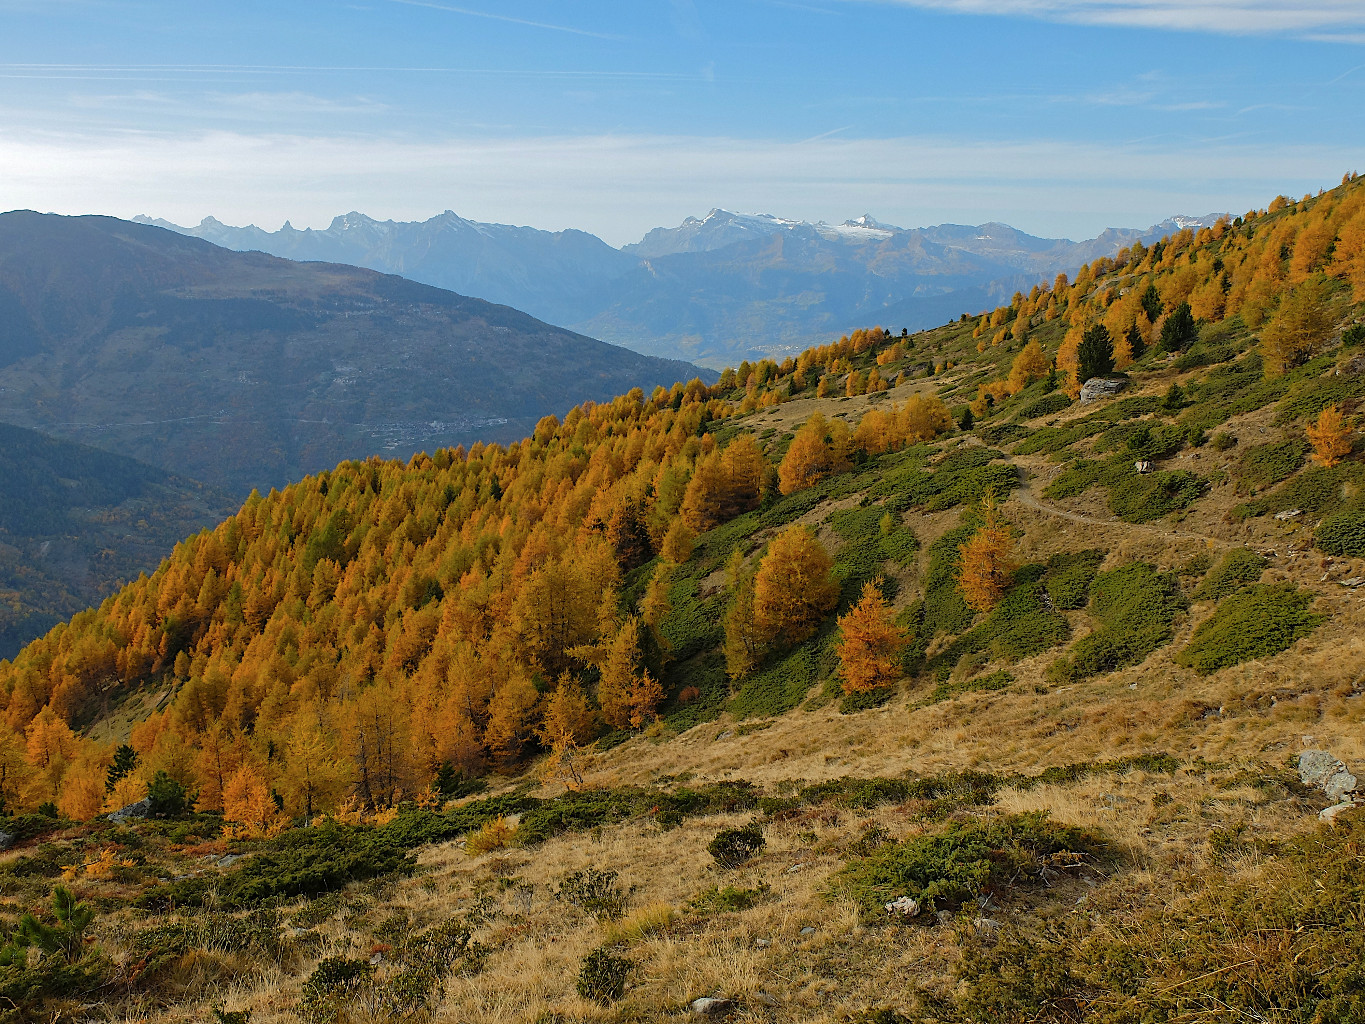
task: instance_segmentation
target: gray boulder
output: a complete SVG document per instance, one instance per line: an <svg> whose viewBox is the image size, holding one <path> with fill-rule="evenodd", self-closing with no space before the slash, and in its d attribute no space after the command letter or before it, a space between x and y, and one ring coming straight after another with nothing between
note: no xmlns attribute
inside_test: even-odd
<svg viewBox="0 0 1365 1024"><path fill-rule="evenodd" d="M108 820L121 824L136 819L144 819L150 816L150 810L151 802L150 798L145 798L132 804L126 806L107 815Z"/></svg>
<svg viewBox="0 0 1365 1024"><path fill-rule="evenodd" d="M1112 378L1095 377L1089 379L1082 385L1079 397L1080 404L1088 404L1106 398L1113 397L1128 387L1127 380Z"/></svg>
<svg viewBox="0 0 1365 1024"><path fill-rule="evenodd" d="M729 999L710 997L704 997L694 1000L690 1005L692 1013L701 1016L719 1017L730 1013L735 1007L734 1001Z"/></svg>
<svg viewBox="0 0 1365 1024"><path fill-rule="evenodd" d="M13 844L14 838L11 834L1 831L0 832L0 851L6 850Z"/></svg>
<svg viewBox="0 0 1365 1024"><path fill-rule="evenodd" d="M1349 772L1346 765L1326 750L1307 750L1300 753L1298 769L1301 781L1305 784L1322 790L1334 804L1351 802L1357 786L1357 778Z"/></svg>

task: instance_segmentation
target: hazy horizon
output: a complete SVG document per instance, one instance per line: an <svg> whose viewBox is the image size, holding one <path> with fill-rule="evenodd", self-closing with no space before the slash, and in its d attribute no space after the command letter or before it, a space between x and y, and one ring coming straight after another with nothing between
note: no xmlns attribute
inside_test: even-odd
<svg viewBox="0 0 1365 1024"><path fill-rule="evenodd" d="M1263 206L1274 194L1316 192L1365 164L1365 6L1345 0L884 0L746 0L725 4L679 0L651 5L520 0L492 7L400 0L334 6L207 3L188 9L158 0L89 0L45 3L0 2L7 30L0 44L0 207L68 213L143 214L192 225L210 214L227 224L324 228L336 214L356 210L378 219L424 220L449 208L472 220L591 231L616 246L715 208L837 223L865 212L901 226L999 221L1044 237L1089 238L1108 227L1142 227L1171 216Z"/></svg>

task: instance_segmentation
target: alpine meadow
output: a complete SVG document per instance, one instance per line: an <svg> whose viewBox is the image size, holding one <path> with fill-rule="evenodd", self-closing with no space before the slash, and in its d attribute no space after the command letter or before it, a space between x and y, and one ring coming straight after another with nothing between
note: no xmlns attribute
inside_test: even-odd
<svg viewBox="0 0 1365 1024"><path fill-rule="evenodd" d="M1337 187L1127 246L988 309L921 332L867 324L800 354L548 414L524 440L351 460L248 499L234 515L179 542L165 560L0 664L0 1021L467 1022L673 1021L950 1022L1365 1021L1365 786L1365 589L1365 180L1349 173Z"/></svg>

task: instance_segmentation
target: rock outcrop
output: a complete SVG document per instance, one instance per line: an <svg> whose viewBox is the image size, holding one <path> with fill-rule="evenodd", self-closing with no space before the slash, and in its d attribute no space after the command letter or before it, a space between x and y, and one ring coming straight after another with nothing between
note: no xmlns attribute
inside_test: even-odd
<svg viewBox="0 0 1365 1024"><path fill-rule="evenodd" d="M1319 813L1324 821L1334 821L1338 815L1357 806L1365 806L1365 794L1358 791L1357 777L1348 770L1346 764L1326 750L1305 750L1300 754L1298 767L1300 779L1304 784L1321 790L1333 804Z"/></svg>
<svg viewBox="0 0 1365 1024"><path fill-rule="evenodd" d="M1093 377L1083 383L1078 399L1081 404L1087 404L1117 395L1128 386L1128 382L1120 378Z"/></svg>

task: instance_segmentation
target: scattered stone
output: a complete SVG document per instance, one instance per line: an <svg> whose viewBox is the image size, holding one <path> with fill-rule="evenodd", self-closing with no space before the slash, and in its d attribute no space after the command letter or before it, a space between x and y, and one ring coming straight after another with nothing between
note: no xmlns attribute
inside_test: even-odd
<svg viewBox="0 0 1365 1024"><path fill-rule="evenodd" d="M804 862L798 862L788 869L787 868L787 873L791 874L793 873L797 873L805 866Z"/></svg>
<svg viewBox="0 0 1365 1024"><path fill-rule="evenodd" d="M1339 585L1349 588L1356 588L1365 585L1365 577L1356 576L1340 581Z"/></svg>
<svg viewBox="0 0 1365 1024"><path fill-rule="evenodd" d="M1122 379L1095 377L1086 381L1082 386L1079 397L1080 404L1088 404L1101 399L1115 396L1128 386L1128 382Z"/></svg>
<svg viewBox="0 0 1365 1024"><path fill-rule="evenodd" d="M1142 474L1146 474L1152 472L1152 463L1147 460L1141 460L1134 463L1134 467L1137 473Z"/></svg>
<svg viewBox="0 0 1365 1024"><path fill-rule="evenodd" d="M375 966L384 963L384 957L382 952L375 952L369 960L370 965Z"/></svg>
<svg viewBox="0 0 1365 1024"><path fill-rule="evenodd" d="M14 839L12 835L6 832L0 831L0 851L7 850L13 843Z"/></svg>
<svg viewBox="0 0 1365 1024"><path fill-rule="evenodd" d="M150 817L150 798L143 799L128 805L107 815L109 821L121 824L134 819L144 819Z"/></svg>
<svg viewBox="0 0 1365 1024"><path fill-rule="evenodd" d="M769 948L771 945L771 939L761 937L756 939L756 946L759 948Z"/></svg>
<svg viewBox="0 0 1365 1024"><path fill-rule="evenodd" d="M711 997L703 997L695 1000L690 1004L691 1011L695 1014L702 1016L720 1016L728 1013L734 1009L735 1005L734 1000Z"/></svg>
<svg viewBox="0 0 1365 1024"><path fill-rule="evenodd" d="M780 1000L769 992L760 990L754 996L755 1000L764 1006L773 1007L780 1005Z"/></svg>
<svg viewBox="0 0 1365 1024"><path fill-rule="evenodd" d="M716 737L716 741L722 741L733 737L733 731L727 730L721 733Z"/></svg>
<svg viewBox="0 0 1365 1024"><path fill-rule="evenodd" d="M813 926L806 926L801 929L800 932L801 935L806 936L815 934L816 930Z"/></svg>
<svg viewBox="0 0 1365 1024"><path fill-rule="evenodd" d="M229 854L222 857L218 862L219 868L228 868L238 861L242 859L242 855L238 854Z"/></svg>
<svg viewBox="0 0 1365 1024"><path fill-rule="evenodd" d="M909 917L916 917L920 913L921 907L918 901L908 896L903 896L885 904L885 910L890 916Z"/></svg>
<svg viewBox="0 0 1365 1024"><path fill-rule="evenodd" d="M939 925L951 925L954 921L954 916L952 912L945 910L941 910L936 913L936 918Z"/></svg>
<svg viewBox="0 0 1365 1024"><path fill-rule="evenodd" d="M1352 801L1347 801L1332 805L1319 812L1319 819L1335 826L1337 817L1346 811L1353 810L1358 806Z"/></svg>
<svg viewBox="0 0 1365 1024"><path fill-rule="evenodd" d="M979 930L988 933L996 933L1001 927L1001 923L995 919L983 916L979 916L973 920L974 927Z"/></svg>
<svg viewBox="0 0 1365 1024"><path fill-rule="evenodd" d="M1326 750L1305 750L1299 756L1299 772L1301 781L1306 785L1321 789L1334 804L1350 802L1356 790L1357 778L1347 770L1346 765Z"/></svg>
<svg viewBox="0 0 1365 1024"><path fill-rule="evenodd" d="M1280 512L1275 514L1274 518L1277 520L1284 521L1295 518L1302 514L1302 509L1294 509Z"/></svg>

